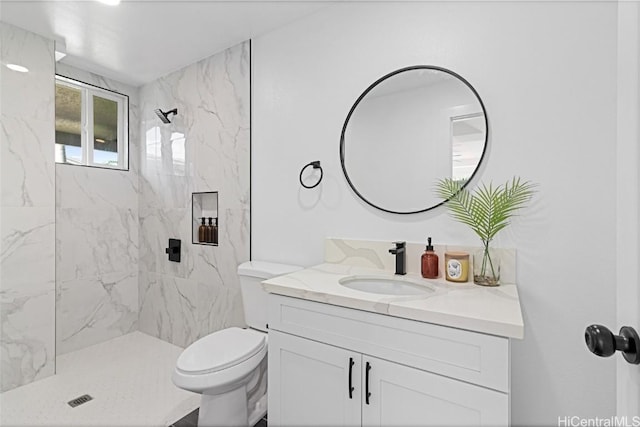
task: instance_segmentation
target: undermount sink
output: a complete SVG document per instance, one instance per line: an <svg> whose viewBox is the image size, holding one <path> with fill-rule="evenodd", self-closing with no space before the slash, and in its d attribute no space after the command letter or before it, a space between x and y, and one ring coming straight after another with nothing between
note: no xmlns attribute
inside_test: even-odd
<svg viewBox="0 0 640 427"><path fill-rule="evenodd" d="M420 283L414 282L409 279L405 279L383 276L350 276L338 280L339 284L348 288L364 292L386 295L396 295L400 296L411 295L422 296L435 293L435 289L424 283Z"/></svg>

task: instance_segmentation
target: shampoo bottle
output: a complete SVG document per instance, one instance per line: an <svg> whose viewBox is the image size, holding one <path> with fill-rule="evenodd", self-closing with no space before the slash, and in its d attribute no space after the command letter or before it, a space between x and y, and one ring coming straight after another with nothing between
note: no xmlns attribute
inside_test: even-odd
<svg viewBox="0 0 640 427"><path fill-rule="evenodd" d="M438 257L434 250L433 246L431 244L431 237L429 237L426 249L421 258L421 269L422 277L430 279L434 279L438 277Z"/></svg>
<svg viewBox="0 0 640 427"><path fill-rule="evenodd" d="M204 217L200 219L202 220L200 227L199 225L198 234L198 242L202 243L206 242L206 231L207 227L205 224L205 219Z"/></svg>
<svg viewBox="0 0 640 427"><path fill-rule="evenodd" d="M213 243L213 235L212 218L210 217L207 219L209 220L209 224L206 227L206 242L209 243Z"/></svg>
<svg viewBox="0 0 640 427"><path fill-rule="evenodd" d="M217 244L218 244L218 220L219 219L215 218L215 222L212 227L212 243ZM211 222L211 217L210 220Z"/></svg>

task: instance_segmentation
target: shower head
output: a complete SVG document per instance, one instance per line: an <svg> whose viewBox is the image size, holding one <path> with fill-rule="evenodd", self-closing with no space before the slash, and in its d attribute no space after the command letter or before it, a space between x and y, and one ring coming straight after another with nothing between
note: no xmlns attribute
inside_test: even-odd
<svg viewBox="0 0 640 427"><path fill-rule="evenodd" d="M155 112L162 122L166 124L171 123L171 122L168 117L169 114L177 115L177 108L175 108L164 113L161 109L156 109Z"/></svg>

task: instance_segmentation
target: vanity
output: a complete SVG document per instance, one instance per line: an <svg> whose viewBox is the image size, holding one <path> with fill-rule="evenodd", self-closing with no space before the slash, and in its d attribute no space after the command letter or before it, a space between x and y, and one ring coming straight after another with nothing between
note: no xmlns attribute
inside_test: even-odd
<svg viewBox="0 0 640 427"><path fill-rule="evenodd" d="M428 280L421 278L419 260L425 244L415 244L389 249L390 242L327 240L325 244L325 263L261 282L268 295L268 424L274 426L502 426L510 425L510 339L522 339L524 329L515 278L515 250L503 250L502 286L489 288L467 283L450 283L442 279ZM450 70L433 66L411 66L391 72L372 83L356 101L345 119L340 142L340 159L344 176L353 193L371 208L394 214L405 215L430 211L446 202L428 189L442 177L462 182L463 189L475 175L486 151L489 130L486 112L477 91L463 78ZM437 247L441 273L445 250L462 250L470 254L479 248ZM404 257L394 267L390 253Z"/></svg>
<svg viewBox="0 0 640 427"><path fill-rule="evenodd" d="M516 285L504 285L497 288L485 288L470 284L453 284L440 280L426 280L417 275L395 276L390 271L350 265L327 263L265 281L262 286L269 292L269 425L420 426L470 425L509 426L510 390L510 339L523 337L523 325ZM372 293L361 289L373 283ZM385 282L397 285L385 287Z"/></svg>

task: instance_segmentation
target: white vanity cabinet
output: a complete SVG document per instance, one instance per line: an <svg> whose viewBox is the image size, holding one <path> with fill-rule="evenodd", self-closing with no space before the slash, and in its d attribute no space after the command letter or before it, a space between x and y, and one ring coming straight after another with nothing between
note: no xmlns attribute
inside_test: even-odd
<svg viewBox="0 0 640 427"><path fill-rule="evenodd" d="M362 410L362 426L491 426L508 425L508 396L503 393L476 386L425 371L369 356L363 356L363 366L365 373L369 367L369 380L363 386L365 395L370 392L369 403L365 403Z"/></svg>
<svg viewBox="0 0 640 427"><path fill-rule="evenodd" d="M270 330L269 335L269 395L268 421L270 426L357 426L361 425L361 395L360 372L361 358L360 354L329 345ZM350 394L348 390L350 375L354 388ZM353 363L350 374L350 362Z"/></svg>
<svg viewBox="0 0 640 427"><path fill-rule="evenodd" d="M430 426L462 425L479 426L505 426L509 424L509 340L505 338L332 305L272 294L269 298L269 426L276 426Z"/></svg>

